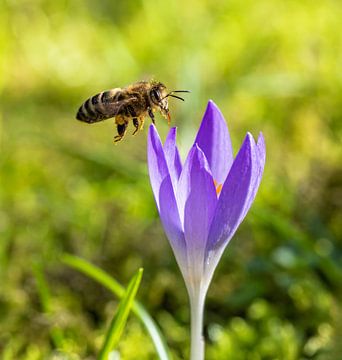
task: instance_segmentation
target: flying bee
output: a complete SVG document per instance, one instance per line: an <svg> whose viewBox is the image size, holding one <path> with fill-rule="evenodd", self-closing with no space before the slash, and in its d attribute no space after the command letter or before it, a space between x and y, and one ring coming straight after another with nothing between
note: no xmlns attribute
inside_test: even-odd
<svg viewBox="0 0 342 360"><path fill-rule="evenodd" d="M116 88L102 92L91 97L82 104L77 113L76 118L81 121L88 123L93 123L108 119L113 117L117 128L118 135L114 136L114 142L118 142L124 137L130 120L132 120L135 128L133 135L143 127L145 117L149 116L154 124L155 120L154 112L159 111L163 117L167 119L169 125L171 120L168 105L168 97L173 97L183 101L183 98L173 94L175 93L190 92L186 90L178 90L167 92L166 86L160 82L150 81L141 81L128 86L124 88Z"/></svg>

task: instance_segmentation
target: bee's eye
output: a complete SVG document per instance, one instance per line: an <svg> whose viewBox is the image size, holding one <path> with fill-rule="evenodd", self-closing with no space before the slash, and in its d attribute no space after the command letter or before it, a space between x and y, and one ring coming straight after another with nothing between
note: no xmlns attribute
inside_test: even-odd
<svg viewBox="0 0 342 360"><path fill-rule="evenodd" d="M161 99L159 93L159 91L153 89L151 92L151 96L156 99L156 100L158 103Z"/></svg>

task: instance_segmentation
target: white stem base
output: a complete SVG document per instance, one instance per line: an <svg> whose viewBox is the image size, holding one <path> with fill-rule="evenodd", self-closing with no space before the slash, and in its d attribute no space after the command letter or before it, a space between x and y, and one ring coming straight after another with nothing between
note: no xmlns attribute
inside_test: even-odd
<svg viewBox="0 0 342 360"><path fill-rule="evenodd" d="M206 292L203 293L200 291L190 295L191 319L191 345L190 360L204 360L204 351L205 345L202 332L203 330L203 319L204 305Z"/></svg>

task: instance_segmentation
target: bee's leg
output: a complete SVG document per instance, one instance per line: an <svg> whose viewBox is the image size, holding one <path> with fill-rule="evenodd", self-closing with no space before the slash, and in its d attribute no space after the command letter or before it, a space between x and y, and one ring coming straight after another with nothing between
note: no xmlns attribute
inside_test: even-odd
<svg viewBox="0 0 342 360"><path fill-rule="evenodd" d="M118 135L114 137L114 142L118 142L118 141L122 140L122 139L124 136L127 129L128 123L123 123L125 124L117 124L117 127Z"/></svg>
<svg viewBox="0 0 342 360"><path fill-rule="evenodd" d="M144 116L140 116L142 117L139 117L139 123L140 121L139 129L142 130L143 129L144 121Z"/></svg>
<svg viewBox="0 0 342 360"><path fill-rule="evenodd" d="M148 108L148 113L151 119L153 124L155 124L155 118L153 112L151 108Z"/></svg>
<svg viewBox="0 0 342 360"><path fill-rule="evenodd" d="M133 118L133 124L135 128L134 133L133 131L132 135L135 135L139 129L140 127L140 123L138 119L139 118Z"/></svg>

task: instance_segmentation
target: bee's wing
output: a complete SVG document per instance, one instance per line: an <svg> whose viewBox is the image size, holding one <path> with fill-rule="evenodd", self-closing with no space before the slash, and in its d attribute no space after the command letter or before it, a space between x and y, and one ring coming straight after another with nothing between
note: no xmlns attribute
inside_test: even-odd
<svg viewBox="0 0 342 360"><path fill-rule="evenodd" d="M130 97L130 98L123 100L118 101L111 103L107 103L106 106L108 117L113 117L117 115L127 106L132 104L138 100L136 97Z"/></svg>

